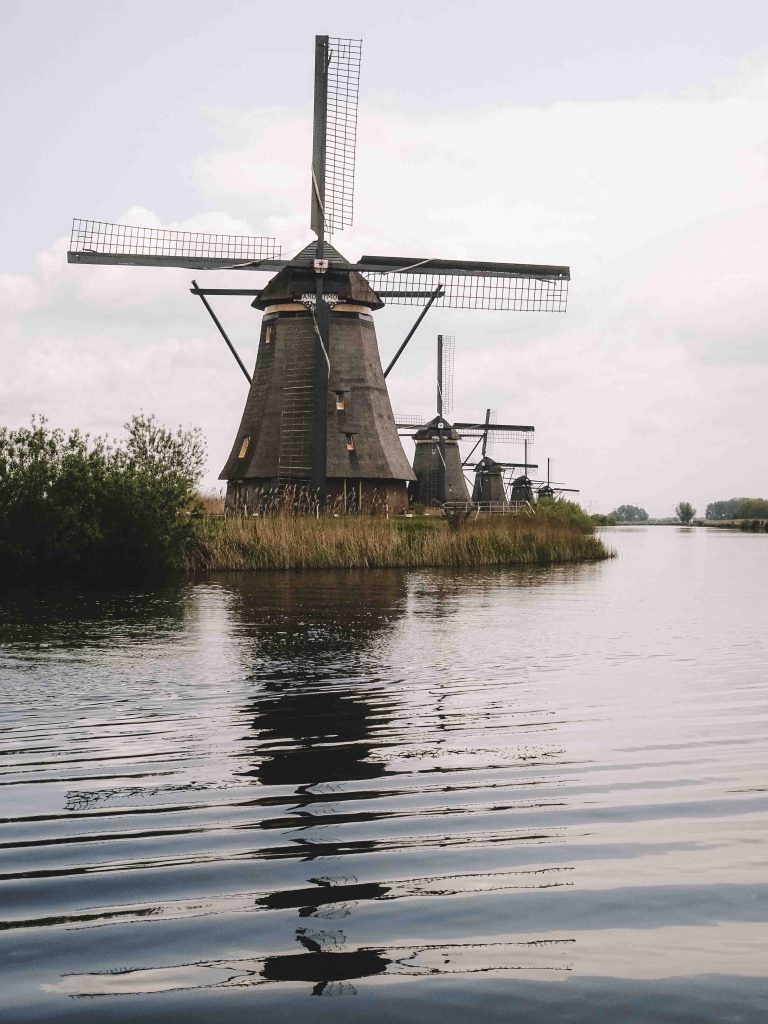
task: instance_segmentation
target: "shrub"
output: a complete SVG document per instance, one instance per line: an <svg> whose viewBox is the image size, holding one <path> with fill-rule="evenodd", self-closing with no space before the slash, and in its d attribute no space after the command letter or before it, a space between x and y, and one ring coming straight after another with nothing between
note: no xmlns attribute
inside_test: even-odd
<svg viewBox="0 0 768 1024"><path fill-rule="evenodd" d="M33 419L30 427L13 430L0 427L0 567L5 577L86 574L97 576L144 574L179 562L191 535L188 519L179 513L190 505L195 485L202 472L205 450L199 431L170 431L159 425L153 416L139 415L126 424L126 436L120 445L100 437L92 439L78 431L51 430L44 418Z"/></svg>

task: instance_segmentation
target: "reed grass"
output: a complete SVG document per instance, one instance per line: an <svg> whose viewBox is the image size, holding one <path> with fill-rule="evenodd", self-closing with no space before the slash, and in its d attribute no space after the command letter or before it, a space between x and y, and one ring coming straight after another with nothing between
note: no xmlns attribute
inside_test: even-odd
<svg viewBox="0 0 768 1024"><path fill-rule="evenodd" d="M605 559L613 555L594 534L586 516L579 518L541 512L533 517L489 517L467 522L459 529L450 529L444 521L417 519L388 520L380 517L328 517L280 516L256 518L199 519L195 524L194 540L182 567L191 570L271 570L337 568L379 568L439 566L472 567L486 565L531 565Z"/></svg>

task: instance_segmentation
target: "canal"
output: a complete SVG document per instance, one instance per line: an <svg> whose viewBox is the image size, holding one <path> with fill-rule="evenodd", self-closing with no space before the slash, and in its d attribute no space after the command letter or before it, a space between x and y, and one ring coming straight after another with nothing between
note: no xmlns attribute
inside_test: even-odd
<svg viewBox="0 0 768 1024"><path fill-rule="evenodd" d="M0 1022L37 1022L287 1022L309 1013L318 1022L592 1021L762 1021L768 1017L765 942L767 931L768 536L702 529L635 527L604 531L620 557L609 562L548 568L221 575L198 582L179 580L143 592L21 591L0 596Z"/></svg>

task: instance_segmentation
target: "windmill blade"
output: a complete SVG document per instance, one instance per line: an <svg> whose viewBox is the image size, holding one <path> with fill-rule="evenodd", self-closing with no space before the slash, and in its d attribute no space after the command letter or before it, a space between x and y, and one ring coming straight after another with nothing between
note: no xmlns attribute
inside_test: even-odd
<svg viewBox="0 0 768 1024"><path fill-rule="evenodd" d="M454 384L454 370L455 336L438 335L438 405L439 415L449 417L453 410Z"/></svg>
<svg viewBox="0 0 768 1024"><path fill-rule="evenodd" d="M109 264L180 267L191 269L229 269L274 270L287 265L281 258L281 248L274 238L260 236L228 235L149 228L74 218L69 249L67 256L69 263Z"/></svg>
<svg viewBox="0 0 768 1024"><path fill-rule="evenodd" d="M500 443L509 443L527 441L532 445L535 430L534 426L524 425L494 424L459 422L454 422L453 426L460 432L462 439L475 438L482 438L486 432Z"/></svg>
<svg viewBox="0 0 768 1024"><path fill-rule="evenodd" d="M492 432L486 430L484 438L483 453L490 456L495 449L496 437ZM496 409L487 409L486 423L489 425L496 425L498 418L498 414Z"/></svg>
<svg viewBox="0 0 768 1024"><path fill-rule="evenodd" d="M322 36L317 36L315 55L315 96L313 137L311 227L320 236L325 232L332 233L353 224L356 132L362 40Z"/></svg>
<svg viewBox="0 0 768 1024"><path fill-rule="evenodd" d="M426 424L426 420L422 415L399 414L395 414L396 426L400 429L417 429Z"/></svg>
<svg viewBox="0 0 768 1024"><path fill-rule="evenodd" d="M389 303L412 306L420 300L408 294L442 287L444 293L435 300L435 305L457 308L566 312L570 267L559 266L396 257L362 256L355 268L365 275L374 291L390 291Z"/></svg>

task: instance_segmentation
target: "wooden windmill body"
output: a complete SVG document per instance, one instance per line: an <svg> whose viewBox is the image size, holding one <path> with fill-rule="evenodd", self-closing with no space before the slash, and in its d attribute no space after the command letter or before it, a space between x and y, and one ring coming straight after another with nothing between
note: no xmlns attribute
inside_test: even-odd
<svg viewBox="0 0 768 1024"><path fill-rule="evenodd" d="M375 503L394 513L408 507L408 486L417 480L403 450L384 379L431 305L465 308L566 311L569 267L366 255L350 263L325 237L352 224L357 107L361 41L320 36L315 38L315 82L310 225L317 238L291 259L284 259L274 239L159 230L85 220L74 220L68 262L257 271L275 276L262 288L205 288L193 281L192 292L202 300L250 384L235 441L219 479L227 481L227 507L255 511L263 494L299 488L309 494L315 509L324 510L342 496L345 509ZM214 295L248 296L263 314L255 370L251 376L208 301ZM382 368L372 313L386 303L424 306L419 317L386 372ZM438 436L438 448L444 448L451 439Z"/></svg>
<svg viewBox="0 0 768 1024"><path fill-rule="evenodd" d="M279 273L252 303L264 312L256 364L241 421L228 459L219 477L228 481L227 504L235 509L257 510L267 494L287 488L312 488L315 440L321 432L316 427L316 415L323 415L325 482L326 499L347 510L377 507L399 513L408 507L407 483L415 478L398 436L383 374L372 313L384 304L360 274L354 271L327 271L324 284L335 298L328 312L328 360L318 365L316 314L300 300L314 284L314 243ZM324 408L318 411L314 404L318 394L324 398Z"/></svg>

